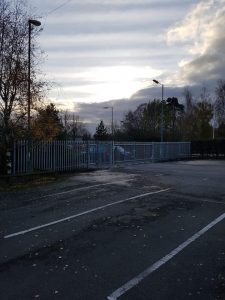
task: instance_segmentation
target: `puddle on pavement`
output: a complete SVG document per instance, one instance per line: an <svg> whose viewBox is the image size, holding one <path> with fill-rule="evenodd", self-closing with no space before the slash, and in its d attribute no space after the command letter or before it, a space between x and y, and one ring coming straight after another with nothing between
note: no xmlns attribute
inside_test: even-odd
<svg viewBox="0 0 225 300"><path fill-rule="evenodd" d="M137 176L136 174L129 174L117 172L111 172L107 170L101 170L90 173L88 173L72 177L71 179L77 181L88 182L93 184L94 183L106 183L115 182L116 184L123 185L129 185L129 181L131 181L138 177Z"/></svg>

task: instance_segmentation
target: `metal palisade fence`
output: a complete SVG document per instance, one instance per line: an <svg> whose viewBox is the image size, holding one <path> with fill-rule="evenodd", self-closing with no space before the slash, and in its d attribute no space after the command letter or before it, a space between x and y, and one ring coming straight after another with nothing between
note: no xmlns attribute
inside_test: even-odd
<svg viewBox="0 0 225 300"><path fill-rule="evenodd" d="M15 141L13 147L11 155L12 164L11 174L15 175L20 174L39 172L66 171L80 169L103 168L118 164L132 162L152 162L172 160L188 158L190 155L190 142L165 142L161 143L151 142L117 142L109 141L105 142L99 141L74 141L70 140L58 141L34 141L30 142L23 140L19 141Z"/></svg>

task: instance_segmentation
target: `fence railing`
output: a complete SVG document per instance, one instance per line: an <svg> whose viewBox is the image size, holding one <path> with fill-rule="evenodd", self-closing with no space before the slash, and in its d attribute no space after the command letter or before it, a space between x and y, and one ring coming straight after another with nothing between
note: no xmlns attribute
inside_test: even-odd
<svg viewBox="0 0 225 300"><path fill-rule="evenodd" d="M12 168L11 173L15 175L18 174L29 173L41 171L60 171L95 168L100 168L128 162L142 162L147 161L154 162L186 158L190 156L190 142L171 142L157 143L153 142L149 143L133 142L117 142L109 141L105 142L95 141L72 141L68 140L64 141L60 141L46 142L47 141L30 142L22 140L24 141L15 141L12 152Z"/></svg>

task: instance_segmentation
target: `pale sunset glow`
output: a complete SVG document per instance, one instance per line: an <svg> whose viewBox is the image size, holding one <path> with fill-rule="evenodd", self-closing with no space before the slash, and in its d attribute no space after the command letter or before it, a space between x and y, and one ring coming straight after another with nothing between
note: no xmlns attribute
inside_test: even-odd
<svg viewBox="0 0 225 300"><path fill-rule="evenodd" d="M129 98L133 94L140 89L145 88L150 85L148 79L155 75L160 75L160 71L152 69L148 67L144 68L133 67L129 66L114 66L112 67L94 68L85 73L78 74L79 77L88 80L91 84L77 87L75 86L67 89L74 90L76 94L76 92L85 93L87 90L91 95L85 99L84 98L84 102L101 102L109 99ZM82 101L82 98L78 98L78 100Z"/></svg>

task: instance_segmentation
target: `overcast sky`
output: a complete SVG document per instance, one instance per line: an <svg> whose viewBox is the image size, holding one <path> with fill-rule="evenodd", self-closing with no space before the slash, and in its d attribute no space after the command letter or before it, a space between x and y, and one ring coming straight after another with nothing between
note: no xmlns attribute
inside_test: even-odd
<svg viewBox="0 0 225 300"><path fill-rule="evenodd" d="M225 0L72 0L29 0L30 14L42 17L43 30L40 35L39 42L46 55L46 60L42 67L44 73L55 85L48 97L61 108L76 111L88 122L98 122L99 118L110 116L110 112L102 109L102 101L115 106L118 111L118 116L141 101L141 97L149 95L149 100L160 92L159 87L153 87L152 79L155 78L164 83L166 96L172 96L172 91L179 97L183 86L201 85L203 84L213 89L217 80L225 78Z"/></svg>

